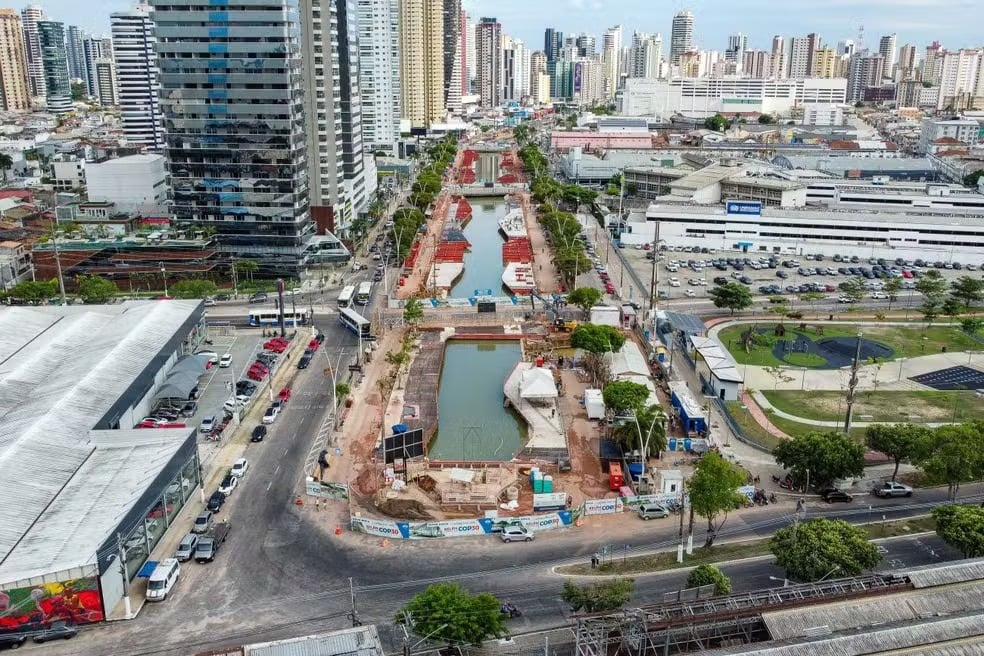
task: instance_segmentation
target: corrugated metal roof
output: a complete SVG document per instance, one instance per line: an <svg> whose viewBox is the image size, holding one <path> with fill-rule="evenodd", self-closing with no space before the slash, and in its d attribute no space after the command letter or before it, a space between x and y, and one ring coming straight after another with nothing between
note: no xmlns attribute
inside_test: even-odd
<svg viewBox="0 0 984 656"><path fill-rule="evenodd" d="M824 639L750 644L725 649L702 652L710 656L740 655L747 656L847 656L898 653L927 653L926 649L937 643L956 641L974 640L984 635L984 616L977 613L958 617L936 619L862 632L836 636ZM981 654L981 649L967 653Z"/></svg>
<svg viewBox="0 0 984 656"><path fill-rule="evenodd" d="M98 450L98 440L93 440L90 431L199 306L196 301L142 302L103 306L13 307L0 310L0 334L5 335L0 346L0 487L4 492L4 503L0 504L0 579L7 579L8 562L24 563L16 568L18 572L38 567L47 559L42 545L28 539L31 554L11 554L59 495ZM99 519L90 515L85 520L91 527L109 530ZM48 560L57 559L62 546L53 544ZM77 559L90 559L80 544L74 551ZM118 453L106 455L111 461L121 457Z"/></svg>
<svg viewBox="0 0 984 656"><path fill-rule="evenodd" d="M984 580L984 558L980 558L939 565L927 566L907 570L903 573L908 576L915 588L924 588L976 580Z"/></svg>
<svg viewBox="0 0 984 656"><path fill-rule="evenodd" d="M342 630L335 632L244 646L245 656L383 656L384 654L375 626L371 625Z"/></svg>
<svg viewBox="0 0 984 656"><path fill-rule="evenodd" d="M810 630L819 627L825 627L834 633L892 623L918 620L938 614L951 615L973 610L984 612L984 579L942 588L935 588L849 600L837 603L811 605L807 607L764 613L763 619L773 639L780 640L796 638L808 635Z"/></svg>

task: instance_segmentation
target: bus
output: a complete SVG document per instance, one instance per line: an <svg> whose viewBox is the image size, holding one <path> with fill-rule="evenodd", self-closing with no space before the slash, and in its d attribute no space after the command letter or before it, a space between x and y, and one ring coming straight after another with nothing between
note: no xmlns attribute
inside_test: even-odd
<svg viewBox="0 0 984 656"><path fill-rule="evenodd" d="M339 317L341 324L364 340L371 337L370 327L370 322L361 315L353 310L348 308L340 310Z"/></svg>
<svg viewBox="0 0 984 656"><path fill-rule="evenodd" d="M256 310L250 310L248 316L248 322L250 326L261 327L279 326L280 315L278 309L258 309ZM284 320L285 326L307 325L308 316L306 311L293 311L284 309Z"/></svg>
<svg viewBox="0 0 984 656"><path fill-rule="evenodd" d="M355 303L362 306L368 305L371 297L372 287L372 283L369 281L364 281L359 284L355 299Z"/></svg>
<svg viewBox="0 0 984 656"><path fill-rule="evenodd" d="M337 303L338 308L347 308L351 306L356 290L355 285L346 285L343 289L338 298Z"/></svg>

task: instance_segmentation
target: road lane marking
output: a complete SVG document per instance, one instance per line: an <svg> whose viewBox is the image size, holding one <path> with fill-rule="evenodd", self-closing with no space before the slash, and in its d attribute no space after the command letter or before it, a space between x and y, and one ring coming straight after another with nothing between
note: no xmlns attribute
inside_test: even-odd
<svg viewBox="0 0 984 656"><path fill-rule="evenodd" d="M268 491L269 492L272 486L273 481L271 480L268 484L266 491Z"/></svg>

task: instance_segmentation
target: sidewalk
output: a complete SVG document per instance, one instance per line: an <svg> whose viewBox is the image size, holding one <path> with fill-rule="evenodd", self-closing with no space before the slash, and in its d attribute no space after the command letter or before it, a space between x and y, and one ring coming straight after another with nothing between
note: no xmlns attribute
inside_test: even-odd
<svg viewBox="0 0 984 656"><path fill-rule="evenodd" d="M528 235L534 255L534 275L539 293L544 294L559 292L560 288L560 278L555 266L544 234L536 215L536 211L528 192L524 192L521 196L521 201Z"/></svg>

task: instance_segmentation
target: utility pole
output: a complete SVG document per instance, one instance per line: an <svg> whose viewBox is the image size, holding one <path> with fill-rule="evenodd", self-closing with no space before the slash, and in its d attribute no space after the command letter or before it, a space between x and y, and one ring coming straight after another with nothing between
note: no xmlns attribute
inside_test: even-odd
<svg viewBox="0 0 984 656"><path fill-rule="evenodd" d="M58 242L57 233L54 224L52 226L52 240L59 288L61 303L62 306L67 305L67 297L65 289L63 273L60 260L60 252L58 246Z"/></svg>
<svg viewBox="0 0 984 656"><path fill-rule="evenodd" d="M401 624L404 636L402 652L403 656L410 656L410 652L409 635L407 627L410 622L410 617L408 612L404 610L403 613L404 620Z"/></svg>
<svg viewBox="0 0 984 656"><path fill-rule="evenodd" d="M353 579L349 576L351 610L350 615L353 627L357 627L362 626L362 622L359 620L355 602L355 597Z"/></svg>
<svg viewBox="0 0 984 656"><path fill-rule="evenodd" d="M856 400L856 389L859 382L858 373L860 365L860 361L862 332L859 330L857 334L857 341L854 358L851 367L851 376L848 383L848 388L846 398L846 405L847 407L844 426L844 432L846 435L850 432L853 416L853 407Z"/></svg>
<svg viewBox="0 0 984 656"><path fill-rule="evenodd" d="M133 618L129 594L129 579L127 570L126 547L121 535L118 531L117 536L118 555L120 563L120 571L122 576L123 588L123 595L125 618L129 620Z"/></svg>

